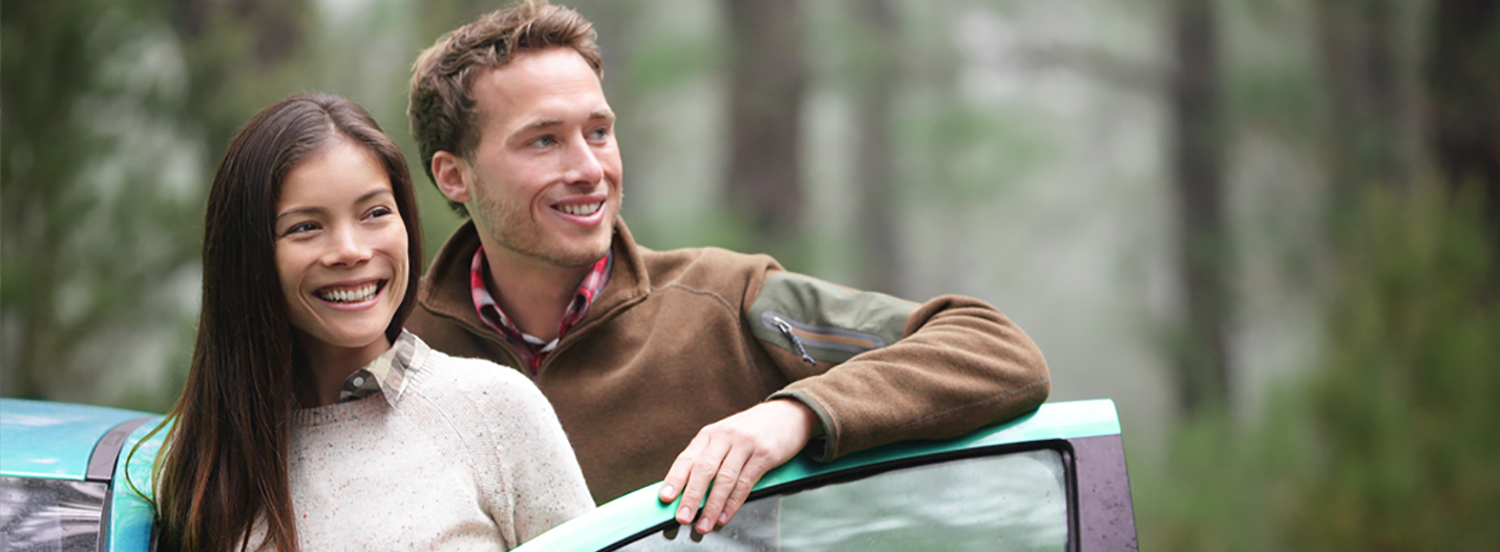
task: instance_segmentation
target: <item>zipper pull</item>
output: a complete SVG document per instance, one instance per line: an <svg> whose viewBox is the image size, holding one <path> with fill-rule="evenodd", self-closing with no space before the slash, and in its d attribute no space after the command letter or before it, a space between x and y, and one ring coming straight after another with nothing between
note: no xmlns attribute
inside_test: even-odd
<svg viewBox="0 0 1500 552"><path fill-rule="evenodd" d="M793 331L793 329L788 322L779 317L774 317L773 321L779 331L785 335L791 342L802 359L804 361L811 365L816 365L816 361L808 355L801 341Z"/></svg>

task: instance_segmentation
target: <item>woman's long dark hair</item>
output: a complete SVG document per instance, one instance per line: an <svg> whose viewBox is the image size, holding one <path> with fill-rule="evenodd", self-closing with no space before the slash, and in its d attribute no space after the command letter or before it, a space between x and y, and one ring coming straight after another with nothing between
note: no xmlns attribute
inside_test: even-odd
<svg viewBox="0 0 1500 552"><path fill-rule="evenodd" d="M276 268L274 236L275 209L285 177L295 166L344 140L367 149L385 168L408 236L408 284L403 299L385 333L394 342L415 302L422 262L420 229L411 178L402 153L364 109L347 99L329 95L304 94L286 98L256 115L234 137L216 171L208 201L203 249L202 305L196 344L187 382L168 419L173 422L155 467L154 492L163 549L222 552L248 548L252 526L263 519L267 543L282 551L298 550L288 471L288 446L291 414L295 407L295 390L308 376L300 363Z"/></svg>

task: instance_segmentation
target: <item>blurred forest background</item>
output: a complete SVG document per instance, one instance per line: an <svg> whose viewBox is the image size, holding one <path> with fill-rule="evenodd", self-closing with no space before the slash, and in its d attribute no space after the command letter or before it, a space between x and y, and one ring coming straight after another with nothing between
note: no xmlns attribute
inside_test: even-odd
<svg viewBox="0 0 1500 552"><path fill-rule="evenodd" d="M790 269L918 300L946 292L977 296L1002 308L1042 346L1053 372L1053 400L1111 397L1121 409L1143 550L1491 550L1500 537L1500 265L1500 2L1485 0L580 0L571 4L596 23L625 163L625 215L640 242L656 249L709 245L775 253ZM465 0L6 0L0 7L3 269L0 273L0 394L164 411L185 379L197 311L202 210L210 174L233 132L259 108L305 89L340 93L364 105L415 160L404 111L410 64L441 33L499 4ZM429 255L458 223L416 166Z"/></svg>

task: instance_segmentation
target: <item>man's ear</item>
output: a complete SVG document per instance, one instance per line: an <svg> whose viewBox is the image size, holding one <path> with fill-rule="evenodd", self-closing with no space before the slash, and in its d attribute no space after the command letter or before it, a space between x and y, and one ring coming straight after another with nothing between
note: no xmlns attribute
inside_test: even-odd
<svg viewBox="0 0 1500 552"><path fill-rule="evenodd" d="M446 197L455 202L462 203L467 203L472 199L467 180L468 167L465 159L446 151L439 151L433 154L432 163L432 174L438 187Z"/></svg>

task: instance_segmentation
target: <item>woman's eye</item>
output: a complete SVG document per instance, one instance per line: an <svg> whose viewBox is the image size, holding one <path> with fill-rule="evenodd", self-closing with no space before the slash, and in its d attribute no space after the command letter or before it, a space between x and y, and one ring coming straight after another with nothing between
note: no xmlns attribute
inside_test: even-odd
<svg viewBox="0 0 1500 552"><path fill-rule="evenodd" d="M315 230L318 228L316 224L312 222L303 222L290 226L292 227L287 228L283 235L291 235Z"/></svg>
<svg viewBox="0 0 1500 552"><path fill-rule="evenodd" d="M395 212L388 207L380 206L372 209L367 216L370 218L375 218L389 215Z"/></svg>

